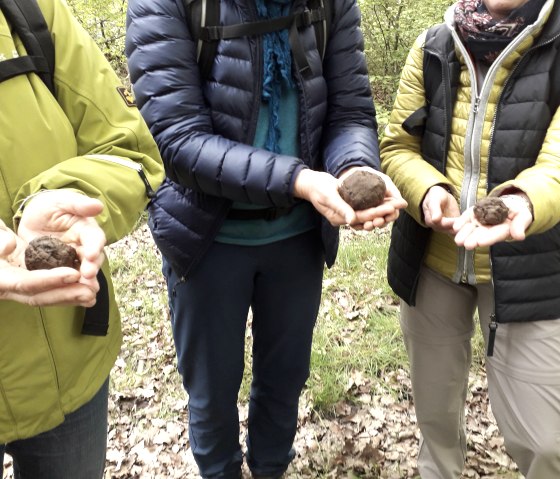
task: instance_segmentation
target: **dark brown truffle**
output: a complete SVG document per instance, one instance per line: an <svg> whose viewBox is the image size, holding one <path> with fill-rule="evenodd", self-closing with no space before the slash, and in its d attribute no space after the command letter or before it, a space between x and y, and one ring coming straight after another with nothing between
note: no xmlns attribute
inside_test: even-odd
<svg viewBox="0 0 560 479"><path fill-rule="evenodd" d="M46 236L42 236L34 239L30 242L25 251L25 263L28 270L49 269L57 267L69 267L79 269L80 265L80 261L76 249L54 237Z"/></svg>
<svg viewBox="0 0 560 479"><path fill-rule="evenodd" d="M503 223L508 216L509 210L505 204L500 198L494 197L486 197L477 201L474 207L474 217L483 225L495 225Z"/></svg>
<svg viewBox="0 0 560 479"><path fill-rule="evenodd" d="M355 210L362 210L378 206L382 203L385 196L386 186L382 178L378 174L363 170L357 170L344 179L339 189L339 193L345 202L346 202Z"/></svg>

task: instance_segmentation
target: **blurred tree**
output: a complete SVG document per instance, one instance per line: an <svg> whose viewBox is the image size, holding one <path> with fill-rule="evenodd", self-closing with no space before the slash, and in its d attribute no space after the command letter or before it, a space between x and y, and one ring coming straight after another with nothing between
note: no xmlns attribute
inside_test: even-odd
<svg viewBox="0 0 560 479"><path fill-rule="evenodd" d="M434 24L442 21L444 12L453 2L448 0L358 0L362 13L362 28L364 35L367 61L376 101L382 107L390 107L398 82L399 74L414 40L423 30Z"/></svg>
<svg viewBox="0 0 560 479"><path fill-rule="evenodd" d="M422 30L442 20L444 11L453 2L450 0L358 0L362 13L362 27L364 34L367 60L376 102L380 109L380 116L384 115L392 104L392 100L397 87L399 74L413 41ZM98 44L117 72L123 78L127 77L126 60L124 54L125 23L127 0L67 0L77 18Z"/></svg>
<svg viewBox="0 0 560 479"><path fill-rule="evenodd" d="M66 0L76 17L96 42L119 75L124 78L127 74L126 63L124 52L125 28L127 0Z"/></svg>

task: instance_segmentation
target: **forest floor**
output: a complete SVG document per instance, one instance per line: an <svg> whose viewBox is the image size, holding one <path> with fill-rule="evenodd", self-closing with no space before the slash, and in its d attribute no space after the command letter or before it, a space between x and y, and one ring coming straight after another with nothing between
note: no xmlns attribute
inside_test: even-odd
<svg viewBox="0 0 560 479"><path fill-rule="evenodd" d="M171 478L194 479L198 476L188 439L187 398L176 370L175 354L167 314L165 286L159 270L159 258L146 226L142 226L131 235L110 247L109 256L121 262L114 272L117 293L123 313L124 346L112 373L110 400L109 436L105 479L160 479ZM297 435L295 441L296 456L285 475L286 479L403 479L419 477L416 466L419 438L407 368L404 364L375 378L354 370L346 377L346 396L327 410L315 408L310 390L305 390L301 398ZM489 407L484 367L475 367L471 373L466 408L466 423L468 434L468 453L463 478L519 478L515 466L504 451L503 442ZM240 443L244 444L247 420L247 401L240 398ZM10 457L5 456L4 479L13 477ZM244 465L244 477L248 479L250 474ZM133 270L133 265L140 265L138 270Z"/></svg>
<svg viewBox="0 0 560 479"><path fill-rule="evenodd" d="M295 441L296 456L285 475L287 479L372 479L377 478L400 479L417 477L416 461L419 439L409 377L405 365L378 377L370 377L355 371L348 375L346 389L348 399L342 399L326 412L315 409L310 391L305 390L301 398L297 435ZM107 478L199 478L189 445L186 407L187 399L175 368L175 355L168 321L162 321L147 335L134 326L126 314L122 321L125 333L124 344L138 345L134 359L127 351L119 358L113 376L115 385L111 397L111 425L107 465ZM473 367L466 406L466 423L468 434L468 453L463 478L517 478L516 467L506 453L488 401L486 378L483 367ZM150 246L151 238L145 226L112 247L132 254ZM247 420L247 402L240 399L240 443L244 444ZM145 278L144 285L154 292L165 286L156 267L156 275ZM118 385L119 371L129 376L130 363L134 365L137 382ZM140 302L135 292L131 297L120 295L123 302ZM251 477L245 466L244 477ZM150 357L154 364L149 368Z"/></svg>
<svg viewBox="0 0 560 479"><path fill-rule="evenodd" d="M327 416L315 412L305 393L301 401L297 436L294 445L297 455L285 475L286 479L317 479L322 478L339 479L372 479L376 478L399 479L419 477L416 465L419 437L411 398L398 397L403 386L411 387L405 370L398 370L382 379L386 384L380 388L363 378L355 377L351 386L359 396L358 402L342 401L335 406L333 413ZM123 397L114 392L112 396L111 426L106 478L199 478L189 445L185 408L186 400L173 405L175 417L162 419L154 412L162 409L157 403L166 399L157 395L156 389L140 392L134 397ZM471 376L466 412L468 439L468 453L463 478L491 478L512 479L520 477L515 466L503 449L503 442L489 408L484 373ZM243 445L246 431L247 406L240 404L240 441ZM142 434L129 418L140 413L145 423ZM250 475L245 466L244 478L249 479ZM394 394L387 390L394 386Z"/></svg>

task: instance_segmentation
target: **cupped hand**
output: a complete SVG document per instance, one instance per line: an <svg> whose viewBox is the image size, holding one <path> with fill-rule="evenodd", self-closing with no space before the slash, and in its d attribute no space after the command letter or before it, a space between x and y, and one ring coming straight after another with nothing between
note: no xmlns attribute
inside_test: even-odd
<svg viewBox="0 0 560 479"><path fill-rule="evenodd" d="M26 245L25 241L19 237L0 220L0 300L10 300L33 306L68 305L77 305L87 307L93 306L96 301L96 292L91 287L79 283L81 276L79 272L71 268L58 268L47 270L28 271L24 266L24 252Z"/></svg>
<svg viewBox="0 0 560 479"><path fill-rule="evenodd" d="M309 169L303 169L298 174L294 183L294 196L311 202L317 211L321 214L334 226L346 225L356 223L356 214L352 208L343 200L338 192L338 180L330 174Z"/></svg>
<svg viewBox="0 0 560 479"><path fill-rule="evenodd" d="M62 241L75 247L81 261L80 272L80 282L90 287L96 292L99 288L96 277L104 261L103 249L106 243L105 234L94 218L104 209L102 202L71 190L49 190L33 197L26 204L19 224L18 235L28 242L37 237L45 235L57 237Z"/></svg>
<svg viewBox="0 0 560 479"><path fill-rule="evenodd" d="M521 241L525 239L526 235L526 231L533 221L533 217L528 200L516 200L513 195L507 195L502 198L509 211L507 219L502 224L492 225L482 225L475 217L474 212L472 207L465 211L456 221L454 225L455 237L455 243L459 246L464 246L467 250L471 250L477 247L483 247L490 246L499 242L509 240Z"/></svg>
<svg viewBox="0 0 560 479"><path fill-rule="evenodd" d="M460 215L460 208L454 196L447 190L441 186L435 185L429 189L422 203L422 210L424 217L424 224L435 231L447 233L453 235L455 234L453 227L457 219Z"/></svg>

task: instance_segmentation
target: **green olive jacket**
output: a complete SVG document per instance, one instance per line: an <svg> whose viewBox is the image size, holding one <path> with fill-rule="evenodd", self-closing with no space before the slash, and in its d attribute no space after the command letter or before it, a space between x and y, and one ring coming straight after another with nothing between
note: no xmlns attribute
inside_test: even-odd
<svg viewBox="0 0 560 479"><path fill-rule="evenodd" d="M157 189L163 178L163 167L156 145L132 100L94 42L76 21L63 0L38 0L54 42L56 63L54 74L56 99L35 73L19 75L0 83L0 218L8 225L12 224L24 199L42 190L71 189L102 201L105 208L97 219L110 244L129 233L145 209L150 191ZM100 336L81 334L86 309L79 307L32 307L8 300L0 301L0 444L36 435L60 424L66 415L89 401L107 378L121 346L120 320L106 262L103 268L109 291L108 334ZM27 54L22 44L12 31L4 16L0 12L0 61Z"/></svg>

